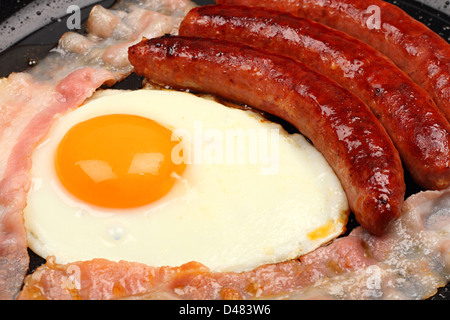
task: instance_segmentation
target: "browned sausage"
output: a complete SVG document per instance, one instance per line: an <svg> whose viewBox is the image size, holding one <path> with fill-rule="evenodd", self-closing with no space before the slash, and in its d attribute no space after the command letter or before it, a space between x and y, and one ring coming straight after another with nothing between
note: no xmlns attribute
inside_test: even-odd
<svg viewBox="0 0 450 320"><path fill-rule="evenodd" d="M344 32L365 42L383 53L393 61L432 96L438 106L450 122L450 45L440 36L396 6L381 0L326 0L322 1L314 0L215 0L218 4L241 5L256 7L265 7L281 11L289 12L297 16L317 21Z"/></svg>
<svg viewBox="0 0 450 320"><path fill-rule="evenodd" d="M367 106L362 101L330 79L310 69L296 60L238 43L211 39L168 36L144 41L129 48L129 59L138 75L144 76L152 82L177 89L189 89L194 91L211 93L235 102L243 103L277 116L291 123L313 143L334 169L342 184L348 198L350 207L360 224L369 231L375 234L382 234L388 224L400 215L405 192L402 164L398 153L385 130Z"/></svg>
<svg viewBox="0 0 450 320"><path fill-rule="evenodd" d="M190 11L181 24L179 31L180 35L209 37L241 42L291 56L333 79L363 100L371 109L386 129L399 152L404 164L417 184L426 189L444 189L450 187L450 125L426 91L415 83L389 59L368 45L344 33L307 19L298 18L290 14L263 8L253 8L241 6L231 6L215 5L196 8Z"/></svg>

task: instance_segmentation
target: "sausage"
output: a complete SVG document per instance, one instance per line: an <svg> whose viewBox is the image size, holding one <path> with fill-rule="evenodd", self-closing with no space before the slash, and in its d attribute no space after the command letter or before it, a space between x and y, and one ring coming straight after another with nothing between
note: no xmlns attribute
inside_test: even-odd
<svg viewBox="0 0 450 320"><path fill-rule="evenodd" d="M305 0L216 0L216 4L243 5L257 7L265 7L281 11L289 12L297 16L313 20L342 31L367 43L387 56L430 94L450 122L450 45L440 36L396 6L381 0L327 0L323 1Z"/></svg>
<svg viewBox="0 0 450 320"><path fill-rule="evenodd" d="M342 184L348 198L350 208L358 221L365 229L374 234L382 234L390 223L400 215L405 193L405 187L402 164L398 153L383 127L367 106L358 98L332 80L312 70L303 64L291 58L239 43L222 40L179 36L164 36L166 37L144 40L129 48L129 59L137 75L144 76L151 82L176 89L188 89L195 92L210 93L234 102L245 104L274 115L292 124L315 145L335 171Z"/></svg>
<svg viewBox="0 0 450 320"><path fill-rule="evenodd" d="M304 63L331 78L360 98L368 105L386 129L400 154L406 168L415 182L424 189L445 189L450 187L450 125L445 117L437 107L427 92L415 83L389 59L368 45L344 33L307 19L298 18L290 14L264 8L253 8L242 6L231 6L217 5L196 8L190 11L181 24L178 34L188 36L200 35L207 37L241 42L287 55Z"/></svg>

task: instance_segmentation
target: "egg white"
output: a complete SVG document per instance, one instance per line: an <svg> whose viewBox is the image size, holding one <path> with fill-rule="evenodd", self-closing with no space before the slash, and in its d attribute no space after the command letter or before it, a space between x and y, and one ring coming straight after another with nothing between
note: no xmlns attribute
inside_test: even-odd
<svg viewBox="0 0 450 320"><path fill-rule="evenodd" d="M289 134L279 125L265 120L257 113L226 107L216 102L183 92L152 90L124 91L106 90L75 110L57 120L46 138L32 154L32 185L24 215L30 248L42 257L54 256L58 264L98 258L139 262L154 266L177 266L192 261L203 263L213 271L245 271L264 264L288 260L311 251L341 234L345 228L349 209L346 197L338 178L320 153L300 134ZM98 115L125 113L149 118L172 130L182 129L194 138L201 125L202 132L226 133L230 129L249 129L261 132L278 132L276 170L266 172L269 163L216 163L192 157L183 174L168 194L153 204L131 209L106 209L93 206L76 199L62 187L55 172L54 157L59 143L69 128L78 123ZM191 151L200 148L207 154L213 137L203 137L199 140L192 139Z"/></svg>

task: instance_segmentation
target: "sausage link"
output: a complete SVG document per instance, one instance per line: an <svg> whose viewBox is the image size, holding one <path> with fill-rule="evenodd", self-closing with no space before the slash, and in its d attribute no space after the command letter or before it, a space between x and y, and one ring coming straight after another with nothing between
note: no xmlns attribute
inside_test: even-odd
<svg viewBox="0 0 450 320"><path fill-rule="evenodd" d="M242 6L232 6L217 5L196 8L190 11L181 24L179 31L179 35L190 36L201 35L205 37L237 41L287 55L304 63L331 78L360 98L368 105L386 129L400 154L406 169L417 184L426 189L444 189L450 187L450 124L427 93L415 83L389 59L368 45L344 33L307 19L298 18L290 14L263 8L253 8Z"/></svg>
<svg viewBox="0 0 450 320"><path fill-rule="evenodd" d="M317 21L331 27L342 31L367 43L387 56L430 94L445 116L450 122L450 45L440 36L396 6L381 0L327 0L323 1L311 0L216 0L216 4L241 5L256 7L265 7L281 11L289 12L297 16Z"/></svg>
<svg viewBox="0 0 450 320"><path fill-rule="evenodd" d="M332 80L310 69L303 64L293 59L239 43L213 39L167 36L143 41L129 48L129 59L138 75L144 76L151 82L176 89L188 89L193 91L210 93L235 102L246 104L274 115L292 124L314 144L334 169L346 192L350 207L358 221L365 229L375 234L382 234L389 223L400 215L405 193L405 186L401 161L398 153L385 130L367 106L358 98Z"/></svg>

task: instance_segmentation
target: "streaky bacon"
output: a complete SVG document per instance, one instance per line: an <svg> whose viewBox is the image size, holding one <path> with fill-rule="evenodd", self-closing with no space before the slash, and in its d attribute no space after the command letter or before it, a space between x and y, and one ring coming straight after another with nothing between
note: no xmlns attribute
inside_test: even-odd
<svg viewBox="0 0 450 320"><path fill-rule="evenodd" d="M22 215L22 211L26 204L26 198L30 185L29 171L31 167L31 155L34 149L50 127L56 117L82 104L86 98L90 97L96 89L106 82L115 81L111 73L103 69L83 68L73 72L56 85L35 82L29 74L12 74L9 78L2 80L0 87L0 107L3 114L0 125L1 129L0 144L1 149L0 160L0 170L1 174L0 187L0 289L0 299L11 299L15 297L20 289L29 264L26 234Z"/></svg>
<svg viewBox="0 0 450 320"><path fill-rule="evenodd" d="M168 33L176 33L182 18L195 4L188 0L145 1L130 0L117 2L111 9L105 9L98 5L94 7L87 23L90 29L86 35L68 32L60 39L58 46L34 67L23 72L13 73L7 78L0 79L0 299L14 299L20 290L29 265L26 232L22 215L22 211L26 204L26 196L31 184L29 173L31 166L31 153L58 116L79 106L103 84L110 85L127 77L133 70L127 59L127 47L139 41L144 37L150 38ZM102 36L106 29L109 33L106 38ZM106 27L103 22L110 21Z"/></svg>
<svg viewBox="0 0 450 320"><path fill-rule="evenodd" d="M294 299L422 299L432 296L438 287L445 285L450 277L450 190L421 192L407 199L402 217L392 225L388 233L381 237L373 236L360 227L353 230L350 234L297 259L275 264L261 266L251 271L240 273L214 273L202 264L193 262L177 267L153 267L137 263L121 261L117 262L100 259L76 262L65 265L56 264L50 259L27 278L18 299Z"/></svg>
<svg viewBox="0 0 450 320"><path fill-rule="evenodd" d="M94 6L86 23L87 35L71 31L65 33L60 39L56 48L52 49L48 56L28 71L37 78L60 79L81 66L89 66L100 67L113 73L117 81L121 81L131 73L133 68L128 60L128 47L135 44L145 38L151 38L168 34L177 34L179 25L184 16L195 4L188 0L147 0L141 1L135 0L117 1L111 9L106 9L100 5Z"/></svg>
<svg viewBox="0 0 450 320"><path fill-rule="evenodd" d="M190 299L238 299L268 296L285 292L310 285L322 277L332 274L344 272L372 264L372 260L359 253L362 247L358 238L350 237L338 241L332 246L322 248L310 254L303 259L262 266L252 271L243 273L214 273L202 264L195 262L191 262L178 267L152 267L137 263L122 261L116 262L100 259L78 262L67 265L57 265L50 259L45 266L38 268L33 275L26 280L24 289L18 299L92 299L147 298Z"/></svg>

